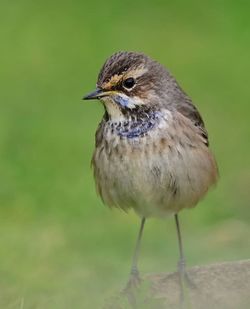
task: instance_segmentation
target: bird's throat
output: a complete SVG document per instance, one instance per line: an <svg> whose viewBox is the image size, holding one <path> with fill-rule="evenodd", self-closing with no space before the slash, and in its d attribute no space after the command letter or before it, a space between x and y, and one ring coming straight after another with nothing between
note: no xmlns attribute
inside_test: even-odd
<svg viewBox="0 0 250 309"><path fill-rule="evenodd" d="M127 118L123 118L125 119L118 121L109 120L108 123L114 133L123 138L126 138L131 139L141 137L146 135L158 125L163 115L159 112L152 111L148 113L140 113L135 116L131 114L128 118L124 114L123 116Z"/></svg>
<svg viewBox="0 0 250 309"><path fill-rule="evenodd" d="M120 121L125 120L127 114L133 113L139 109L140 109L144 110L145 106L144 107L144 102L141 98L134 96L135 97L130 97L122 93L117 93L111 96L106 96L101 99L110 118L114 121Z"/></svg>

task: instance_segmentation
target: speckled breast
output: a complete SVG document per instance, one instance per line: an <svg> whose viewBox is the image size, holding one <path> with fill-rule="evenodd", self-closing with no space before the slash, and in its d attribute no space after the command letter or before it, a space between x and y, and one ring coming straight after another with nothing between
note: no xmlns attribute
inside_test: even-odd
<svg viewBox="0 0 250 309"><path fill-rule="evenodd" d="M212 172L215 163L211 154L191 124L186 127L191 129L188 135L180 129L176 132L174 115L168 112L164 114L157 113L144 122L140 121L115 123L110 121L103 120L96 133L96 148L92 159L97 190L105 204L111 207L118 207L126 210L132 207L139 215L147 217L152 216L162 216L178 211L183 208L194 206L205 193L211 184L215 181ZM206 154L207 160L203 159Z"/></svg>

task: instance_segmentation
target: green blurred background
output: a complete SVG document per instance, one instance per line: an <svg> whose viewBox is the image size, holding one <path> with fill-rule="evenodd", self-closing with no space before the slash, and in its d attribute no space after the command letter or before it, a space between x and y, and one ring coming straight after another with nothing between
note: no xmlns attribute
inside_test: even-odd
<svg viewBox="0 0 250 309"><path fill-rule="evenodd" d="M250 146L250 97L249 93L250 51L250 4L245 1L131 1L58 1L0 0L0 31L1 35L0 80L1 84L0 99L0 181L0 308L100 308L105 301L122 288L128 276L132 252L140 222L132 212L127 215L116 210L111 211L104 207L96 195L90 165L91 156L94 146L94 133L104 109L99 103L80 101L83 95L94 88L98 72L105 59L114 52L120 50L142 51L166 65L193 99L204 117L210 136L210 144L217 158L221 177L217 186L196 209L182 212L181 217L185 249L189 266L231 260L250 258L250 188L250 170L249 166ZM175 270L178 254L174 221L170 218L166 220L150 220L146 225L140 260L142 274Z"/></svg>

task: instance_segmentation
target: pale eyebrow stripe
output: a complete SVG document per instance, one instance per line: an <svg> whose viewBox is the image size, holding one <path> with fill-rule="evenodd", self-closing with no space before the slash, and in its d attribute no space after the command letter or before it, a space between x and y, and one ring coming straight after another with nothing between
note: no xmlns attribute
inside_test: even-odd
<svg viewBox="0 0 250 309"><path fill-rule="evenodd" d="M128 71L123 72L126 74L117 74L113 75L109 81L105 83L104 83L103 87L106 89L108 89L113 86L119 83L121 79L125 78L134 77L132 78L137 78L141 76L148 71L148 69L143 67L137 67L139 68L129 71Z"/></svg>

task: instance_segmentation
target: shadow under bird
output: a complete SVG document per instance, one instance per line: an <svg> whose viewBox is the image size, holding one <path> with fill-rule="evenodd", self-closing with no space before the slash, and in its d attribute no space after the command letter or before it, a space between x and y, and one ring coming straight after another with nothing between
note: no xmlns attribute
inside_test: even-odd
<svg viewBox="0 0 250 309"><path fill-rule="evenodd" d="M175 79L165 67L142 53L132 52L117 52L107 59L99 73L96 90L84 97L85 100L98 99L103 103L105 111L104 115L96 133L96 145L92 161L97 191L106 205L122 209L126 211L131 208L141 217L141 224L132 263L131 274L127 287L137 285L139 278L137 263L141 237L146 219L150 217L163 217L173 214L175 219L180 253L179 272L183 279L185 272L185 266L178 214L181 209L194 207L216 181L219 176L215 159L209 148L208 135L201 116L191 99L181 88Z"/></svg>

